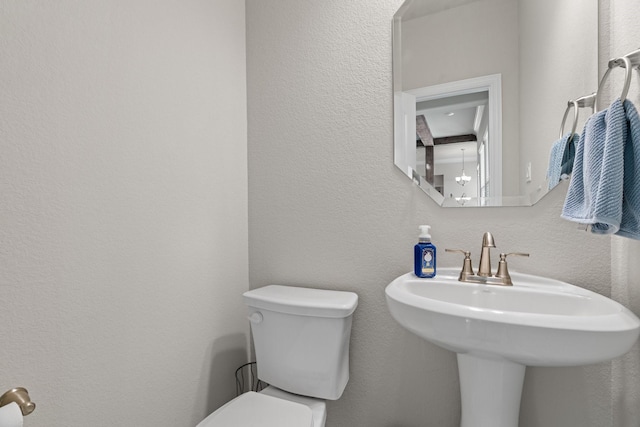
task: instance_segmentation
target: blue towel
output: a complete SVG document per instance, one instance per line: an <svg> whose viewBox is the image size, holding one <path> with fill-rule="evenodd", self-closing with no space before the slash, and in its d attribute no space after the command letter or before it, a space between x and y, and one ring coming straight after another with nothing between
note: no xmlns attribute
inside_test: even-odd
<svg viewBox="0 0 640 427"><path fill-rule="evenodd" d="M572 139L570 139L565 148L564 153L562 160L561 171L561 179L568 179L571 173L572 173L575 156L575 147L580 137L578 134L574 134Z"/></svg>
<svg viewBox="0 0 640 427"><path fill-rule="evenodd" d="M575 152L575 146L576 142L579 138L578 134L573 134L573 138L571 138L572 134L568 133L553 144L550 154L549 166L547 171L548 189L550 190L556 186L560 181L570 175L573 167Z"/></svg>
<svg viewBox="0 0 640 427"><path fill-rule="evenodd" d="M568 220L592 225L592 232L598 234L615 234L619 229L622 218L623 173L624 167L624 149L628 131L626 114L622 103L618 98L607 110L601 111L591 116L586 123L577 147L572 176L561 216Z"/></svg>
<svg viewBox="0 0 640 427"><path fill-rule="evenodd" d="M624 100L624 108L626 115L628 130L624 153L624 178L622 212L622 218L619 231L615 234L622 236L640 240L640 118L636 109L630 101Z"/></svg>
<svg viewBox="0 0 640 427"><path fill-rule="evenodd" d="M549 165L547 171L548 189L550 190L556 186L560 180L561 173L562 159L562 151L567 142L569 134L567 134L555 142L552 146L550 153Z"/></svg>

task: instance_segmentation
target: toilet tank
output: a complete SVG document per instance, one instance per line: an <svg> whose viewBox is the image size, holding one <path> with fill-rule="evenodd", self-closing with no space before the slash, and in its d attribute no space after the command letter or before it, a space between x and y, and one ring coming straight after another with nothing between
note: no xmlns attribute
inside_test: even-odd
<svg viewBox="0 0 640 427"><path fill-rule="evenodd" d="M319 398L333 400L340 398L349 379L349 350L352 316L358 301L357 293L275 285L263 287L243 293L245 303L248 307L258 371L258 378L276 387L292 393Z"/></svg>

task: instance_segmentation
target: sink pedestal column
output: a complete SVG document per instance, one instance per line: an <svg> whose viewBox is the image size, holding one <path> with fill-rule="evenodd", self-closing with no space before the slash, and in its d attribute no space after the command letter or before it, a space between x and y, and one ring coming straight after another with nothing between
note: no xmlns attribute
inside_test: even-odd
<svg viewBox="0 0 640 427"><path fill-rule="evenodd" d="M487 359L467 354L457 354L460 383L462 410L461 427L518 427L520 402L526 366L515 363L502 359Z"/></svg>

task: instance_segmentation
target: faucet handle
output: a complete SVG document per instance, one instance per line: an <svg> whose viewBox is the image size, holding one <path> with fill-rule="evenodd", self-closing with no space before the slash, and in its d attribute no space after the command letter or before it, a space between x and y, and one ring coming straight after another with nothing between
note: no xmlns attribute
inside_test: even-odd
<svg viewBox="0 0 640 427"><path fill-rule="evenodd" d="M446 252L457 253L461 253L465 255L466 256L470 256L470 251L468 251L460 249L450 249L446 248L445 250Z"/></svg>
<svg viewBox="0 0 640 427"><path fill-rule="evenodd" d="M474 272L472 268L471 253L472 252L464 250L458 249L445 249L446 252L455 252L464 254L465 257L463 261L463 266L459 277L459 281L466 281L467 276L474 275Z"/></svg>
<svg viewBox="0 0 640 427"><path fill-rule="evenodd" d="M500 253L500 260L498 264L498 269L495 275L495 277L501 278L504 285L512 285L512 281L509 273L506 258L511 255L518 256L523 256L527 257L531 256L527 253L513 252L515 253Z"/></svg>

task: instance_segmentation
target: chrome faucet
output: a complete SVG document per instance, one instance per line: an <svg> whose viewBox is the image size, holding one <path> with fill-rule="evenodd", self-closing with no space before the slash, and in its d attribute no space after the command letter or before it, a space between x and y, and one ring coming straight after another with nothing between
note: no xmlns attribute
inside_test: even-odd
<svg viewBox="0 0 640 427"><path fill-rule="evenodd" d="M479 265L477 274L473 274L472 263L469 251L457 249L444 249L448 252L459 252L464 254L463 266L458 280L462 282L466 282L496 285L509 286L513 285L508 269L506 259L508 255L524 256L529 257L529 253L500 253L500 260L496 276L492 276L490 254L490 248L495 248L495 242L491 233L485 231L482 241L482 246Z"/></svg>
<svg viewBox="0 0 640 427"><path fill-rule="evenodd" d="M493 236L490 232L485 232L482 239L482 246L479 264L478 271L478 276L487 277L492 277L491 267L490 252L490 248L496 248Z"/></svg>

